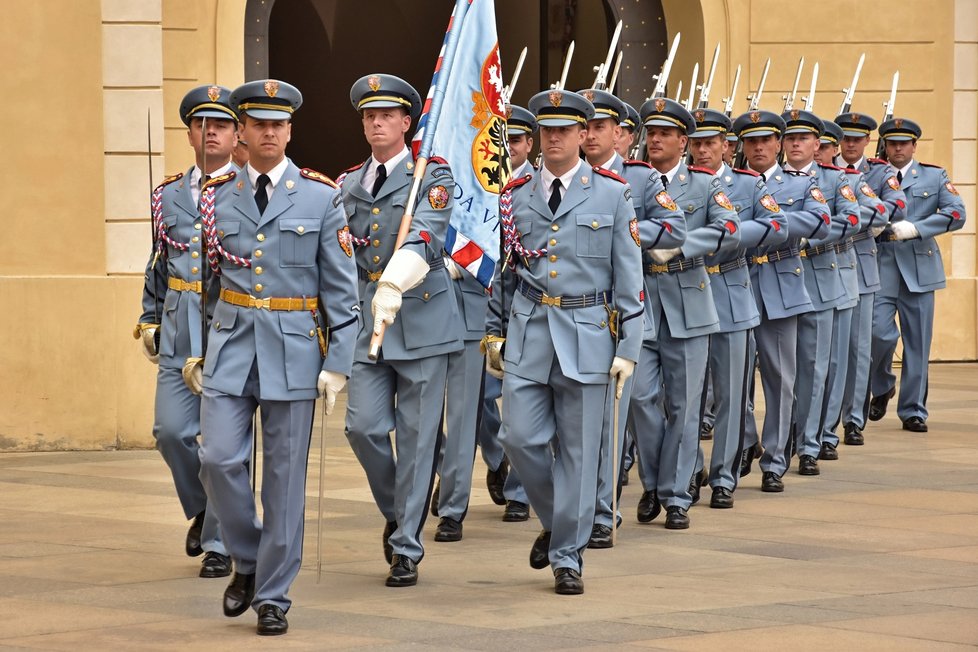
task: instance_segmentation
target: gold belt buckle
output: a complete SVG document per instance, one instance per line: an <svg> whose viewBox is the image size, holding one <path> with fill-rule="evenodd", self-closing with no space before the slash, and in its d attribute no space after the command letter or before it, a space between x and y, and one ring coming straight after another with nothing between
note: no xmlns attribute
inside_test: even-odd
<svg viewBox="0 0 978 652"><path fill-rule="evenodd" d="M652 268L653 273L659 273L657 274L666 273L670 270L669 269L668 264L652 264L651 268Z"/></svg>
<svg viewBox="0 0 978 652"><path fill-rule="evenodd" d="M271 297L267 298L261 299L254 297L250 297L251 307L258 309L262 309L271 310Z"/></svg>
<svg viewBox="0 0 978 652"><path fill-rule="evenodd" d="M754 259L755 264L765 264L769 262L769 258L767 254L759 256L755 256Z"/></svg>
<svg viewBox="0 0 978 652"><path fill-rule="evenodd" d="M541 304L551 307L561 307L561 297L551 297L545 293L543 293L540 300Z"/></svg>
<svg viewBox="0 0 978 652"><path fill-rule="evenodd" d="M720 265L715 265L717 266L708 266L706 269L709 274L715 274L720 273Z"/></svg>

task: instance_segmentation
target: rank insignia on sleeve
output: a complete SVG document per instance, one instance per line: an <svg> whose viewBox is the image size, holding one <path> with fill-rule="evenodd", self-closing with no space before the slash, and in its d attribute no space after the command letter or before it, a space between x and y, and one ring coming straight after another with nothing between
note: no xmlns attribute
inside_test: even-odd
<svg viewBox="0 0 978 652"><path fill-rule="evenodd" d="M337 231L337 237L340 247L348 257L353 257L353 239L348 226L345 226Z"/></svg>
<svg viewBox="0 0 978 652"><path fill-rule="evenodd" d="M676 211L678 207L667 191L663 190L658 193L655 197L656 201L663 207L670 211Z"/></svg>
<svg viewBox="0 0 978 652"><path fill-rule="evenodd" d="M780 207L776 200L769 194L765 194L760 200L761 205L766 209L771 212L776 213L780 212Z"/></svg>
<svg viewBox="0 0 978 652"><path fill-rule="evenodd" d="M890 176L886 183L894 190L901 190L900 182L896 178L895 176Z"/></svg>
<svg viewBox="0 0 978 652"><path fill-rule="evenodd" d="M811 197L820 203L827 203L825 198L821 191L818 187L812 187L810 191Z"/></svg>
<svg viewBox="0 0 978 652"><path fill-rule="evenodd" d="M843 197L851 202L856 202L857 198L851 188L848 184L843 184L840 189L840 192Z"/></svg>
<svg viewBox="0 0 978 652"><path fill-rule="evenodd" d="M860 186L860 191L866 196L872 198L876 198L877 196L874 191L870 188L868 184L864 182Z"/></svg>
<svg viewBox="0 0 978 652"><path fill-rule="evenodd" d="M722 192L718 192L714 195L714 199L717 204L723 208L729 210L734 210L732 204L724 192L720 191Z"/></svg>
<svg viewBox="0 0 978 652"><path fill-rule="evenodd" d="M449 199L449 194L445 186L438 185L431 188L428 193L428 200L431 207L437 210L443 209L448 205Z"/></svg>
<svg viewBox="0 0 978 652"><path fill-rule="evenodd" d="M641 241L639 233L638 222L637 218L634 218L629 221L629 231L631 236L633 240L637 246L641 247Z"/></svg>
<svg viewBox="0 0 978 652"><path fill-rule="evenodd" d="M959 194L954 185L949 181L945 183L945 187L948 191L949 192L955 195Z"/></svg>

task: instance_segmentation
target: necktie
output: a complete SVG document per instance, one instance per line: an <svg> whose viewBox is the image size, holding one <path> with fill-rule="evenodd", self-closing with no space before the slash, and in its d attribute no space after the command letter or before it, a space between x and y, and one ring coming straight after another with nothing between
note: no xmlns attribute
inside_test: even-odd
<svg viewBox="0 0 978 652"><path fill-rule="evenodd" d="M378 166L375 180L373 185L372 196L376 197L384 183L387 177L387 172L385 166L382 164Z"/></svg>
<svg viewBox="0 0 978 652"><path fill-rule="evenodd" d="M556 178L551 187L551 195L548 202L548 206L553 214L556 215L561 201L561 183L559 178Z"/></svg>
<svg viewBox="0 0 978 652"><path fill-rule="evenodd" d="M202 188L205 183L211 179L211 177L208 173L207 175L202 175L198 183L198 188Z"/></svg>
<svg viewBox="0 0 978 652"><path fill-rule="evenodd" d="M266 188L270 182L270 178L265 173L258 176L257 189L255 195L255 200L260 214L263 214L268 204L268 194Z"/></svg>
<svg viewBox="0 0 978 652"><path fill-rule="evenodd" d="M847 170L854 171L856 170L855 166L853 164L849 163L847 166Z"/></svg>
<svg viewBox="0 0 978 652"><path fill-rule="evenodd" d="M767 180L766 173L761 173L761 175L760 175L764 182L766 183Z"/></svg>
<svg viewBox="0 0 978 652"><path fill-rule="evenodd" d="M669 181L667 176L663 174L660 178L661 178L662 183L665 190L669 189L668 188Z"/></svg>
<svg viewBox="0 0 978 652"><path fill-rule="evenodd" d="M898 182L902 183L903 177L902 171L898 171L897 174L897 178Z"/></svg>

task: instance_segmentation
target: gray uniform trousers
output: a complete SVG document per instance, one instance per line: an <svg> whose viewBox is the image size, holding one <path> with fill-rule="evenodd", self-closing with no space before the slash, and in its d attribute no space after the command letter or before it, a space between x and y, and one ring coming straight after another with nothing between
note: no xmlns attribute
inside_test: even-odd
<svg viewBox="0 0 978 652"><path fill-rule="evenodd" d="M831 351L835 308L829 308L799 315L797 329L796 369L800 371L795 379L794 419L793 417L795 451L798 456L805 455L818 456L820 448L819 437L822 410Z"/></svg>
<svg viewBox="0 0 978 652"><path fill-rule="evenodd" d="M479 431L479 443L484 461L489 469L494 471L498 469L504 458L505 454L500 442L502 428L504 428L499 408L496 402L502 395L502 381L486 373L485 378L485 384L482 422ZM515 501L528 504L529 500L522 482L516 469L510 464L503 488L503 496L508 501Z"/></svg>
<svg viewBox="0 0 978 652"><path fill-rule="evenodd" d="M842 413L843 424L851 423L862 429L866 424L869 402L869 384L874 304L876 292L860 295L858 306L853 311L850 334L848 373L846 379Z"/></svg>
<svg viewBox="0 0 978 652"><path fill-rule="evenodd" d="M825 392L821 431L819 438L819 443L837 445L839 440L836 430L840 420L848 370L852 323L855 308L850 307L837 310L834 315L831 337L831 347Z"/></svg>
<svg viewBox="0 0 978 652"><path fill-rule="evenodd" d="M304 527L304 512L307 460L315 405L315 400L276 401L259 398L258 368L253 365L240 397L204 387L202 402L202 428L207 434L202 441L202 457L216 462L202 466L201 477L212 505L216 509L230 556L238 573L256 573L253 609L265 604L273 604L287 611L292 604L286 593L300 570ZM262 520L258 518L249 478L249 466L252 454L252 417L259 406L262 422L262 466L261 497L263 506L290 505L290 509L264 509Z"/></svg>
<svg viewBox="0 0 978 652"><path fill-rule="evenodd" d="M558 356L554 354L548 383L538 383L507 372L503 384L503 419L507 426L499 434L511 462L523 475L528 496L544 530L551 532L549 558L552 569L566 567L580 571L583 563L582 553L589 541L594 518L599 452L604 410L595 410L593 406L605 404L611 391L610 385L582 383L566 376L561 369Z"/></svg>
<svg viewBox="0 0 978 652"><path fill-rule="evenodd" d="M377 506L387 521L397 523L397 529L388 539L394 554L406 556L418 562L424 557L422 534L437 461L437 448L448 366L449 354L427 355L417 360L378 361L374 364L355 361L349 384L349 394L360 398L349 401L347 411L347 436L352 449L363 467ZM391 433L396 427L398 431L392 448Z"/></svg>
<svg viewBox="0 0 978 652"><path fill-rule="evenodd" d="M708 479L712 488L721 486L731 490L735 489L739 480L739 452L743 449L746 400L746 394L749 382L748 353L751 329L738 331L717 333L710 335L710 360L705 387L716 390L709 392L711 396L704 396L704 403L713 402L713 413L714 437ZM703 448L698 445L695 472L702 470L705 464Z"/></svg>
<svg viewBox="0 0 978 652"><path fill-rule="evenodd" d="M753 360L756 352L758 361L762 387L766 404L761 441L764 451L760 461L761 471L783 475L788 467L787 447L792 419L793 394L796 375L798 331L798 316L790 316L778 319L763 319L753 332L748 353L748 360ZM746 423L745 449L758 441L756 421L753 417L753 401L748 406L749 413ZM753 394L754 375L751 374L751 394Z"/></svg>

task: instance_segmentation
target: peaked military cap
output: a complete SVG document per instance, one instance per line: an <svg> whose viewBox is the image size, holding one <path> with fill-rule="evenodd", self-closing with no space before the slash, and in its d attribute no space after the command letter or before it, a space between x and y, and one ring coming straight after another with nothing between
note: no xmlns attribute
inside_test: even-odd
<svg viewBox="0 0 978 652"><path fill-rule="evenodd" d="M772 135L781 137L786 129L785 121L777 114L771 111L757 110L742 114L733 122L733 129L739 139Z"/></svg>
<svg viewBox="0 0 978 652"><path fill-rule="evenodd" d="M211 85L197 87L188 92L184 97L180 105L180 116L185 125L189 125L193 117L207 118L228 119L237 121L237 115L229 103L231 90L223 86Z"/></svg>
<svg viewBox="0 0 978 652"><path fill-rule="evenodd" d="M680 104L672 99L664 98L655 98L645 102L640 109L641 119L645 126L654 126L679 128L686 134L692 134L696 129L696 125L692 115Z"/></svg>
<svg viewBox="0 0 978 652"><path fill-rule="evenodd" d="M416 120L420 115L422 107L420 95L411 85L402 79L392 75L384 74L372 74L360 78L351 88L350 97L353 106L359 113L368 108L394 108L399 107L407 110L412 118Z"/></svg>
<svg viewBox="0 0 978 652"><path fill-rule="evenodd" d="M725 137L728 142L732 144L737 143L739 139L737 134L731 126L731 130L727 132Z"/></svg>
<svg viewBox="0 0 978 652"><path fill-rule="evenodd" d="M302 94L297 88L283 81L269 79L249 82L235 89L230 96L230 104L240 116L244 113L258 120L290 120L293 114L302 105Z"/></svg>
<svg viewBox="0 0 978 652"><path fill-rule="evenodd" d="M517 105L507 105L507 129L510 136L523 134L530 135L537 131L537 123L533 114L527 109Z"/></svg>
<svg viewBox="0 0 978 652"><path fill-rule="evenodd" d="M545 127L558 127L571 126L577 124L586 126L587 121L595 118L595 106L584 97L570 91L554 89L540 92L531 98L528 105L529 110L535 115L539 125Z"/></svg>
<svg viewBox="0 0 978 652"><path fill-rule="evenodd" d="M693 116L696 123L696 131L689 136L692 138L704 138L719 135L724 136L729 132L732 127L731 119L722 112L714 109L704 108L706 109L694 109Z"/></svg>
<svg viewBox="0 0 978 652"><path fill-rule="evenodd" d="M865 114L851 112L837 116L833 121L843 129L844 136L857 137L868 136L871 132L877 128L877 122L871 117Z"/></svg>
<svg viewBox="0 0 978 652"><path fill-rule="evenodd" d="M781 118L786 122L786 128L783 135L806 133L814 133L816 137L820 137L824 130L823 121L811 112L799 109L793 109L793 110L782 113Z"/></svg>
<svg viewBox="0 0 978 652"><path fill-rule="evenodd" d="M627 111L627 117L623 117L620 123L620 127L633 131L637 129L640 122L640 118L637 110L629 104L623 103Z"/></svg>
<svg viewBox="0 0 978 652"><path fill-rule="evenodd" d="M919 139L922 134L922 130L918 124L911 120L903 118L894 118L883 123L879 128L880 137L886 140L902 141L915 140Z"/></svg>
<svg viewBox="0 0 978 652"><path fill-rule="evenodd" d="M823 121L824 131L820 138L821 143L825 144L826 143L839 146L844 136L843 128L834 122Z"/></svg>
<svg viewBox="0 0 978 652"><path fill-rule="evenodd" d="M606 91L595 89L585 89L577 93L582 96L594 105L595 114L593 119L613 119L618 125L623 118L627 116L627 108L624 102L612 94Z"/></svg>

